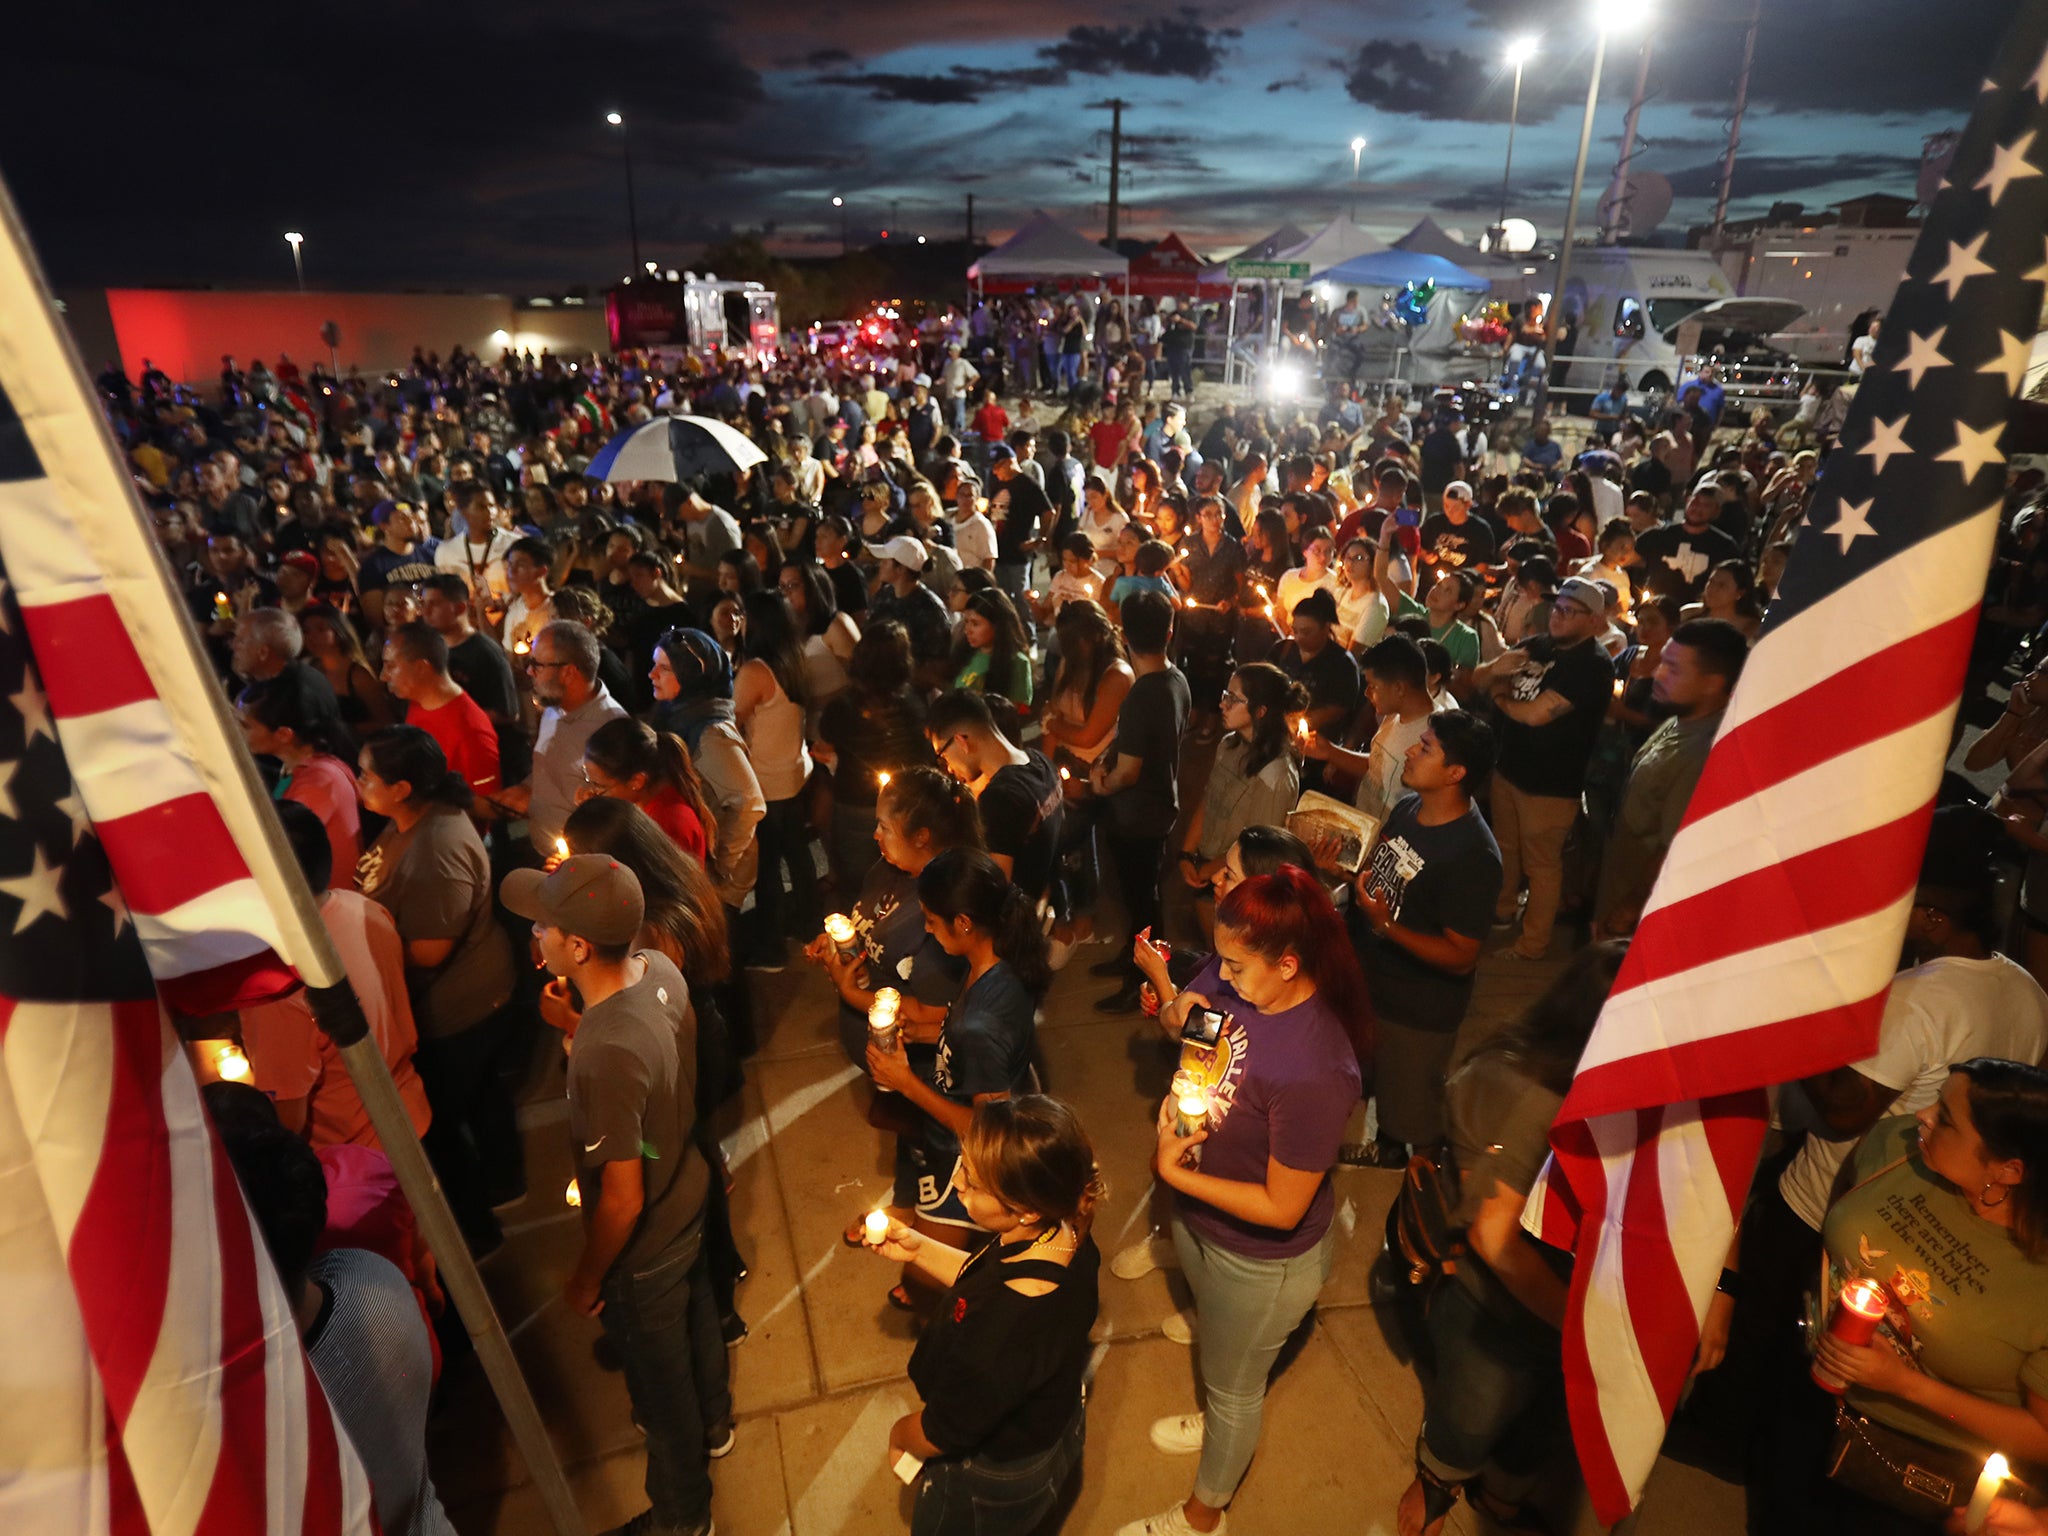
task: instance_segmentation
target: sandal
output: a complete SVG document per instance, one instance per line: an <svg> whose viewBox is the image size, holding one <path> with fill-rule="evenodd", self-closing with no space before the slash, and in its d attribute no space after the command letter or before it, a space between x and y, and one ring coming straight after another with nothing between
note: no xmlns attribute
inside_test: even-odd
<svg viewBox="0 0 2048 1536"><path fill-rule="evenodd" d="M919 1311L919 1305L906 1286L900 1283L891 1288L886 1295L887 1303L894 1309L908 1313L915 1313Z"/></svg>
<svg viewBox="0 0 2048 1536"><path fill-rule="evenodd" d="M1522 1536L1553 1536L1552 1528L1537 1508L1525 1501L1511 1502L1489 1491L1481 1481L1467 1486L1466 1495L1469 1504L1499 1530Z"/></svg>
<svg viewBox="0 0 2048 1536"><path fill-rule="evenodd" d="M1402 1496L1397 1512L1397 1530L1401 1536L1439 1536L1456 1501L1461 1484L1443 1481L1417 1461L1416 1476Z"/></svg>

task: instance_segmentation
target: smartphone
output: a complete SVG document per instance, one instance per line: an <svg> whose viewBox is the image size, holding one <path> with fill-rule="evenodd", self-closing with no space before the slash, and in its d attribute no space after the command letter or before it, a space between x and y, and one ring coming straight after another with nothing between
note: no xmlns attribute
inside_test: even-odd
<svg viewBox="0 0 2048 1536"><path fill-rule="evenodd" d="M1207 1046L1213 1046L1220 1037L1220 1032L1231 1016L1221 1011L1212 1009L1195 1009L1190 1012L1181 1029L1180 1038L1185 1043Z"/></svg>
<svg viewBox="0 0 2048 1536"><path fill-rule="evenodd" d="M1403 506L1395 509L1394 516L1397 526L1412 528L1419 525L1421 515L1418 509Z"/></svg>

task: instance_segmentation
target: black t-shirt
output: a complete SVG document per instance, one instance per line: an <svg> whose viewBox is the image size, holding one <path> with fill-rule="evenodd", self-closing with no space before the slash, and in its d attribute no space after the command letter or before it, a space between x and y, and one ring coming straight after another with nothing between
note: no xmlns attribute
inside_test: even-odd
<svg viewBox="0 0 2048 1536"><path fill-rule="evenodd" d="M1735 540L1714 524L1700 531L1690 530L1681 523L1669 523L1642 533L1636 540L1637 553L1648 574L1645 587L1653 591L1682 591L1685 601L1697 600L1713 567L1724 560L1738 558L1741 552ZM1666 573L1660 582L1660 570Z"/></svg>
<svg viewBox="0 0 2048 1536"><path fill-rule="evenodd" d="M951 635L945 603L929 587L919 583L905 596L899 597L887 586L877 595L868 615L869 625L891 620L902 625L909 637L914 661L921 665L947 663L951 649Z"/></svg>
<svg viewBox="0 0 2048 1536"><path fill-rule="evenodd" d="M1465 456L1461 439L1454 427L1442 423L1423 436L1418 448L1421 478L1425 495L1433 499L1440 497L1445 487L1458 478Z"/></svg>
<svg viewBox="0 0 2048 1536"><path fill-rule="evenodd" d="M1613 694L1614 670L1612 661L1593 639L1562 647L1550 635L1540 635L1519 647L1537 663L1515 676L1508 697L1527 703L1545 692L1559 693L1573 706L1565 714L1541 726L1525 725L1503 714L1499 720L1500 743L1498 772L1526 794L1576 799L1583 789L1588 765Z"/></svg>
<svg viewBox="0 0 2048 1536"><path fill-rule="evenodd" d="M1497 547L1494 529L1476 513L1468 514L1463 524L1454 524L1444 512L1437 512L1424 519L1419 530L1421 556L1424 562L1439 570L1466 568L1493 563Z"/></svg>
<svg viewBox="0 0 2048 1536"><path fill-rule="evenodd" d="M1408 930L1433 937L1449 933L1485 940L1502 883L1502 860L1495 838L1475 807L1459 820L1430 827L1419 822L1420 798L1410 792L1394 803L1368 861L1371 886L1389 902L1392 919ZM1453 974L1428 965L1391 939L1369 936L1360 944L1365 973L1375 1010L1392 1021L1415 1028L1449 1032L1458 1028L1473 988L1473 973Z"/></svg>
<svg viewBox="0 0 2048 1536"><path fill-rule="evenodd" d="M925 1433L944 1454L957 1457L972 1456L998 1464L1040 1455L1056 1443L1079 1408L1081 1383L1092 1349L1089 1338L1098 1310L1099 1250L1087 1236L1064 1267L1025 1254L1010 1263L1004 1258L1019 1251L991 1244L966 1263L913 1352L907 1371L925 1405L920 1418ZM1050 1280L1058 1288L1042 1296L1028 1296L1009 1287L1012 1279Z"/></svg>
<svg viewBox="0 0 2048 1536"><path fill-rule="evenodd" d="M1163 671L1139 674L1119 710L1113 755L1139 758L1142 765L1137 781L1111 796L1110 809L1117 830L1131 837L1165 837L1172 829L1178 810L1177 779L1181 741L1191 703L1189 684L1179 669L1169 664Z"/></svg>
<svg viewBox="0 0 2048 1536"><path fill-rule="evenodd" d="M1044 895L1050 882L1063 816L1063 797L1057 771L1041 752L1026 748L1027 763L1006 765L991 777L977 798L988 853L1005 855L1013 861L1012 882L1034 902Z"/></svg>
<svg viewBox="0 0 2048 1536"><path fill-rule="evenodd" d="M1357 663L1345 649L1329 640L1313 658L1304 658L1297 641L1290 639L1276 645L1270 660L1291 678L1302 682L1309 692L1311 709L1336 708L1348 715L1356 709L1362 697L1362 684Z"/></svg>
<svg viewBox="0 0 2048 1536"><path fill-rule="evenodd" d="M498 642L480 632L472 632L465 640L449 647L449 672L452 679L496 722L516 720L519 712L517 692L509 658Z"/></svg>
<svg viewBox="0 0 2048 1536"><path fill-rule="evenodd" d="M820 717L819 736L833 747L838 757L832 776L835 803L873 808L879 796L878 771L899 772L910 766L931 766L933 758L924 728L926 710L922 697L912 690L872 699L855 688L847 688L827 702Z"/></svg>
<svg viewBox="0 0 2048 1536"><path fill-rule="evenodd" d="M1022 561L1027 553L1021 546L1027 541L1039 538L1052 522L1052 504L1045 491L1020 468L1006 481L998 481L992 496L990 513L996 529L996 558L1000 561Z"/></svg>

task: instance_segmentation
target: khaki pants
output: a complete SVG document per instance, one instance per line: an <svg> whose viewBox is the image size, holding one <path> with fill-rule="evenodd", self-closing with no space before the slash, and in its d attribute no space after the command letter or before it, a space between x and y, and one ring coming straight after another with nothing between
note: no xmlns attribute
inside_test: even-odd
<svg viewBox="0 0 2048 1536"><path fill-rule="evenodd" d="M1494 832L1502 854L1503 880L1497 918L1504 921L1512 918L1519 886L1526 876L1528 892L1520 937L1514 947L1523 956L1540 959L1548 950L1561 897L1564 848L1579 809L1579 799L1528 794L1497 774L1492 787L1491 806Z"/></svg>

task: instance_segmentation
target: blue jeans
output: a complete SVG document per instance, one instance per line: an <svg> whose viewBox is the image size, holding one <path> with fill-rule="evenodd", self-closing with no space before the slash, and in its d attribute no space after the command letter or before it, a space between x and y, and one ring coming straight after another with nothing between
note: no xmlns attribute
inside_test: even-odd
<svg viewBox="0 0 2048 1536"><path fill-rule="evenodd" d="M1281 1259L1254 1259L1205 1241L1176 1216L1171 1229L1174 1246L1195 1297L1198 1321L1197 1352L1203 1387L1205 1419L1203 1444L1194 1489L1195 1498L1214 1509L1227 1507L1257 1448L1268 1380L1283 1346L1314 1303L1333 1266L1332 1232L1303 1254Z"/></svg>
<svg viewBox="0 0 2048 1536"><path fill-rule="evenodd" d="M1077 1402L1071 1422L1054 1445L1038 1455L1008 1462L990 1461L972 1456L939 1458L925 1464L917 1491L911 1522L911 1536L1029 1536L1055 1507L1067 1482L1080 1464L1085 1436L1085 1413Z"/></svg>
<svg viewBox="0 0 2048 1536"><path fill-rule="evenodd" d="M1035 635L1037 628L1034 616L1026 596L1034 559L1000 559L996 560L993 574L998 588L1009 597L1028 639ZM1051 533L1048 528L1039 530L1042 537Z"/></svg>
<svg viewBox="0 0 2048 1536"><path fill-rule="evenodd" d="M1532 1315L1510 1320L1487 1308L1454 1277L1443 1282L1432 1299L1428 1327L1437 1365L1425 1394L1423 1425L1418 1440L1418 1461L1447 1482L1473 1478L1492 1462L1512 1478L1531 1476L1541 1468L1544 1450L1553 1442L1548 1430L1563 1421L1562 1376L1559 1335Z"/></svg>
<svg viewBox="0 0 2048 1536"><path fill-rule="evenodd" d="M1058 378L1060 389L1070 393L1077 385L1081 376L1082 356L1078 352L1062 352L1058 356Z"/></svg>
<svg viewBox="0 0 2048 1536"><path fill-rule="evenodd" d="M732 1419L727 1356L707 1264L699 1244L674 1244L639 1273L621 1273L616 1267L602 1287L601 1326L617 1348L636 1420L645 1429L647 1456L646 1491L659 1523L686 1530L708 1519L712 1492L707 1455L707 1433Z"/></svg>

